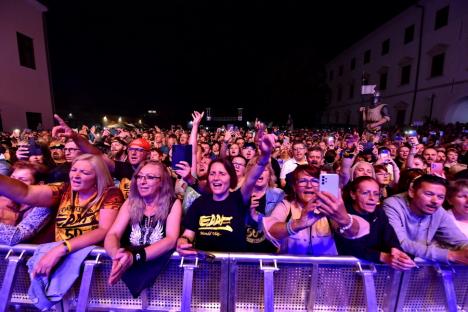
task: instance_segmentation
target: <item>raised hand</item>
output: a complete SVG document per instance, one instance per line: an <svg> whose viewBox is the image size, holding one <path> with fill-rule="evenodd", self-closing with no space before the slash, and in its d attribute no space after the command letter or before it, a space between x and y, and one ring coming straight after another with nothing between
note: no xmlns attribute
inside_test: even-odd
<svg viewBox="0 0 468 312"><path fill-rule="evenodd" d="M58 126L54 126L52 129L52 137L58 137L73 138L76 134L74 130L66 124L64 120L59 116L56 114L54 114L54 118L56 119L59 124Z"/></svg>
<svg viewBox="0 0 468 312"><path fill-rule="evenodd" d="M263 155L270 155L274 149L276 136L272 134L266 134L268 135L263 135L260 137L259 138L260 142L259 147L262 154Z"/></svg>
<svg viewBox="0 0 468 312"><path fill-rule="evenodd" d="M200 113L198 111L194 111L192 114L193 122L193 126L199 127L198 126L200 125L202 118L203 120L204 112Z"/></svg>

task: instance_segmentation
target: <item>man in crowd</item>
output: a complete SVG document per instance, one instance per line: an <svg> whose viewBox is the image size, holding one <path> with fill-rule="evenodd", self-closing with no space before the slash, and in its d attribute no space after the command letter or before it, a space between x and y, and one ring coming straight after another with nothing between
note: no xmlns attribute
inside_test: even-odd
<svg viewBox="0 0 468 312"><path fill-rule="evenodd" d="M280 177L280 184L283 189L286 185L286 175L291 172L295 170L295 168L299 165L307 164L306 152L306 148L303 142L299 141L295 141L292 146L293 154L293 158L290 159L285 162L281 170Z"/></svg>
<svg viewBox="0 0 468 312"><path fill-rule="evenodd" d="M415 180L407 193L400 194L387 198L384 202L383 207L389 219L390 223L393 227L404 251L415 256L432 261L449 262L468 264L468 239L458 228L455 224L453 219L442 207L446 193L447 183L445 179L431 175L423 175Z"/></svg>

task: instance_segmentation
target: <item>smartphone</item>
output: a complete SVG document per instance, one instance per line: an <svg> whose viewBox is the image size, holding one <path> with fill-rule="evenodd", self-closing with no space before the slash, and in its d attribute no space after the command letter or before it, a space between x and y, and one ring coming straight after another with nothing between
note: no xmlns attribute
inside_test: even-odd
<svg viewBox="0 0 468 312"><path fill-rule="evenodd" d="M182 161L186 161L191 167L192 163L192 145L188 144L177 144L172 146L172 155L171 166L173 170L179 169L175 165Z"/></svg>
<svg viewBox="0 0 468 312"><path fill-rule="evenodd" d="M337 198L338 198L340 194L339 185L339 178L338 174L333 174L323 173L320 175L319 182L319 191L321 192L325 191L329 193L330 193Z"/></svg>
<svg viewBox="0 0 468 312"><path fill-rule="evenodd" d="M443 165L442 163L438 163L434 162L435 163L431 163L431 174L438 175L440 176L443 175Z"/></svg>
<svg viewBox="0 0 468 312"><path fill-rule="evenodd" d="M439 136L442 136L440 137L444 136L444 131L440 131L439 134Z"/></svg>
<svg viewBox="0 0 468 312"><path fill-rule="evenodd" d="M385 162L383 163L389 163L390 161L390 155L389 151L384 149L385 150L382 150L379 154L380 158Z"/></svg>
<svg viewBox="0 0 468 312"><path fill-rule="evenodd" d="M407 133L408 137L416 137L417 135L417 134L416 130L408 130Z"/></svg>

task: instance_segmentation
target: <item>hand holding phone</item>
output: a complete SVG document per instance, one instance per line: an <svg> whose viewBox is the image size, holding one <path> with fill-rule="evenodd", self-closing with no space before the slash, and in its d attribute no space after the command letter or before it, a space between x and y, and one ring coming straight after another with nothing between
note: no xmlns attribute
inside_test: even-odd
<svg viewBox="0 0 468 312"><path fill-rule="evenodd" d="M390 158L390 154L388 150L382 150L379 154L379 158L386 164L388 164L389 163L391 159Z"/></svg>
<svg viewBox="0 0 468 312"><path fill-rule="evenodd" d="M191 167L192 163L192 145L190 144L176 144L172 146L172 155L171 166L173 170L175 170L180 169L176 166L179 162L183 161L187 162Z"/></svg>
<svg viewBox="0 0 468 312"><path fill-rule="evenodd" d="M431 173L431 174L439 176L444 176L443 165L442 163L438 163L434 162L432 163L431 164L431 169L430 167Z"/></svg>

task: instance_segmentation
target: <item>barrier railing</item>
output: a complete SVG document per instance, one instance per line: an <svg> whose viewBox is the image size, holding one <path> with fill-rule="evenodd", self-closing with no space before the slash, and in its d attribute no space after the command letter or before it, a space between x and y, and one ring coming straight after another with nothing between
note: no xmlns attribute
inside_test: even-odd
<svg viewBox="0 0 468 312"><path fill-rule="evenodd" d="M122 281L111 287L107 284L112 262L103 249L98 248L92 251L88 259L84 262L82 275L60 303L55 306L56 311L108 311L131 310L185 311L391 311L465 311L468 307L468 266L434 264L417 260L419 268L403 272L396 271L385 265L376 265L351 257L305 257L282 255L215 253L215 260L209 262L191 258L182 258L175 252L166 269L157 279L154 286L144 291L139 298L134 299ZM29 279L25 263L35 250L35 245L17 245L13 247L0 245L0 279L2 283L0 295L0 312L15 309L21 311L34 310L27 294Z"/></svg>

